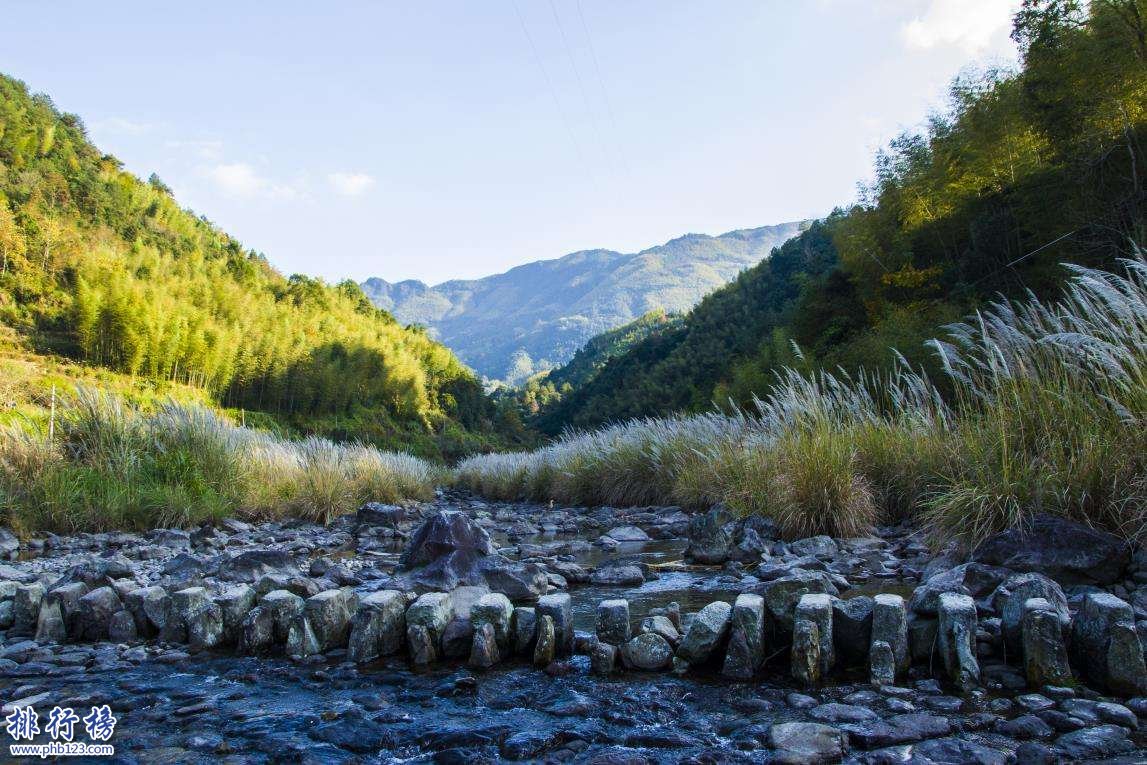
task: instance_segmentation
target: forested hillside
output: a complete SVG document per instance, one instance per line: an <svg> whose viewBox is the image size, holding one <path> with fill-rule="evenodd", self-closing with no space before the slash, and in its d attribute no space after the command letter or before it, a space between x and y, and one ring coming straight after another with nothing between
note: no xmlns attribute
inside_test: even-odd
<svg viewBox="0 0 1147 765"><path fill-rule="evenodd" d="M331 285L300 275L285 277L274 270L263 255L250 250L202 218L180 207L160 178L142 182L89 142L81 118L58 111L47 96L31 94L23 83L0 75L0 321L9 328L2 341L24 352L51 353L138 378L178 382L204 390L220 405L269 412L291 428L402 446L418 440L422 452L435 452L434 438L442 437L460 451L488 426L495 410L474 376L449 350L419 330L404 328L389 314L373 306L354 281Z"/></svg>
<svg viewBox="0 0 1147 765"><path fill-rule="evenodd" d="M1147 241L1147 2L1136 0L1093 1L1087 11L1078 3L1026 1L1015 19L1014 35L1023 56L1019 72L989 71L964 75L952 84L948 111L931 116L923 132L902 134L877 156L874 177L857 206L833 214L700 303L677 329L646 339L606 365L595 378L543 411L537 421L546 432L680 410L698 411L730 399L743 405L772 386L774 371L784 364L853 368L890 365L895 345L913 362L935 370L936 359L921 344L939 328L996 296L1050 295L1066 276L1062 262L1105 267L1132 253L1132 241Z"/></svg>
<svg viewBox="0 0 1147 765"><path fill-rule="evenodd" d="M391 312L403 322L424 324L482 376L515 384L534 374L568 362L582 345L595 335L621 326L653 310L684 313L704 295L731 280L738 272L759 262L775 246L800 232L801 224L794 222L729 232L718 236L689 234L637 253L626 254L602 249L577 252L556 259L533 262L482 279L449 281L433 287L412 280L392 284L377 278L362 283L366 294L380 307Z"/></svg>

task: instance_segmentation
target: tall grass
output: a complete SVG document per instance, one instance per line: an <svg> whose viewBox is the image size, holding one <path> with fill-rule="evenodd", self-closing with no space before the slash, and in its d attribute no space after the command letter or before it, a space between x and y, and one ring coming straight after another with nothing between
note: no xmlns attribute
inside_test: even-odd
<svg viewBox="0 0 1147 765"><path fill-rule="evenodd" d="M992 304L966 321L946 328L946 338L931 342L942 360L951 396L943 397L938 386L900 358L894 369L882 374L781 371L770 391L747 412L630 421L590 433L568 433L549 446L528 454L482 455L463 460L454 472L456 483L495 498L626 505L679 503L701 508L721 501L739 512L774 516L789 537L821 533L847 536L862 533L881 520L916 519L927 525L937 542L955 539L969 546L996 531L1019 524L1036 512L1051 512L1109 528L1134 539L1144 536L1147 502L1147 260L1125 261L1121 274L1072 267L1073 276L1061 301Z"/></svg>
<svg viewBox="0 0 1147 765"><path fill-rule="evenodd" d="M0 517L23 532L48 531L64 532L194 525L200 521L236 513L255 518L293 516L325 521L368 500L387 502L432 496L438 469L410 455L383 452L360 444L337 444L317 437L295 442L232 424L208 408L168 403L147 414L114 395L84 387L61 403L55 437L50 439L42 427L11 424L0 430Z"/></svg>

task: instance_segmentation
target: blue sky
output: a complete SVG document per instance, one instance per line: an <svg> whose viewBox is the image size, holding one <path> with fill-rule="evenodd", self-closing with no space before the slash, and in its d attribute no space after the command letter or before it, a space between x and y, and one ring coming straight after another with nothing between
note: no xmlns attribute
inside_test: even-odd
<svg viewBox="0 0 1147 765"><path fill-rule="evenodd" d="M1008 37L1011 0L780 0L695 2L591 0L490 0L483 2L285 2L109 3L9 0L3 15L11 33L0 48L0 68L84 119L95 142L141 176L158 172L185 205L209 217L284 270L334 278L419 278L429 282L494 273L520 263L596 246L631 252L688 232L712 233L825 214L854 198L879 146L942 104L947 81L970 63L1010 63L1016 55Z"/></svg>

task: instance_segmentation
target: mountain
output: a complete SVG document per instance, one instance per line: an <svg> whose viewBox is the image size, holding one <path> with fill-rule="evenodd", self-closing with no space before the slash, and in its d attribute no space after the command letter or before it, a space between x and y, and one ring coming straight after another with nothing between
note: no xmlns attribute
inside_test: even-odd
<svg viewBox="0 0 1147 765"><path fill-rule="evenodd" d="M942 335L944 326L998 298L1056 297L1068 272L1063 263L1119 270L1118 258L1144 257L1141 246L1147 243L1147 98L1147 51L1137 9L1147 5L1130 3L1025 3L1013 31L1023 56L1021 70L962 75L951 87L951 110L931 117L924 132L902 134L877 156L874 181L859 204L818 221L767 258L700 302L675 328L648 336L609 360L586 382L551 396L532 420L546 434L633 418L703 410L730 402L751 406L755 394L767 394L782 367L882 370L897 362L892 347L935 380L945 380L938 354L923 341ZM975 376L1015 372L995 368L957 371Z"/></svg>
<svg viewBox="0 0 1147 765"><path fill-rule="evenodd" d="M473 374L445 346L372 305L353 280L334 285L301 275L285 276L272 269L265 257L180 205L158 176L142 182L88 140L81 118L57 110L48 96L30 93L24 83L0 75L0 326L0 346L16 351L77 361L134 379L186 385L202 391L219 405L268 414L286 428L370 441L435 453L437 446L427 443L440 435L457 446L487 428L496 411Z"/></svg>
<svg viewBox="0 0 1147 765"><path fill-rule="evenodd" d="M418 281L389 282L375 277L360 285L375 305L394 314L401 322L422 324L482 376L517 383L534 373L565 363L589 339L659 308L675 314L690 309L700 298L766 257L773 248L800 232L802 223L790 222L772 226L734 231L716 237L692 233L637 253L626 254L602 249L575 252L557 259L528 263L503 273L474 280L454 280L432 287Z"/></svg>

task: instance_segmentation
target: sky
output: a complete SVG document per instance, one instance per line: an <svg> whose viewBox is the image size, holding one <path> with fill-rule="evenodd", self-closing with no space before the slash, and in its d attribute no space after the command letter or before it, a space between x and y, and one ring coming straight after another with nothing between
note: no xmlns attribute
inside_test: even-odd
<svg viewBox="0 0 1147 765"><path fill-rule="evenodd" d="M206 216L285 272L340 278L420 279L429 283L488 275L519 264L594 247L633 252L687 233L712 233L820 216L854 200L879 147L944 105L948 81L967 66L1010 65L1017 55L1008 35L1016 0L513 0L400 2L93 2L7 0L4 25L22 31L0 45L0 70L51 96L61 110L80 114L96 144L143 178L157 172L184 205Z"/></svg>

